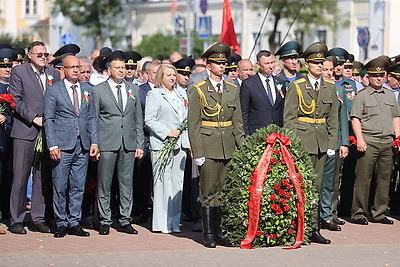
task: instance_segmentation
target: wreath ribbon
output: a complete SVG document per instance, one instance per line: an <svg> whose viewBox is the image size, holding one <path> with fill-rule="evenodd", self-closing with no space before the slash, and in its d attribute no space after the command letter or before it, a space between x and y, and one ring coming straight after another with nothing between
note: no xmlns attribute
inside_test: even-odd
<svg viewBox="0 0 400 267"><path fill-rule="evenodd" d="M288 168L290 181L291 181L295 189L297 196L297 216L298 224L297 234L295 242L292 246L284 249L293 249L299 247L304 241L304 195L299 182L299 176L296 171L293 157L287 147L290 145L290 139L286 136L281 134L273 133L266 138L267 146L262 156L259 161L256 169L252 171L252 175L251 178L252 184L249 188L250 195L250 199L248 203L249 211L248 230L245 239L241 242L240 247L244 249L250 249L257 232L259 222L261 198L265 180L271 158L272 153L275 146L276 142L280 142L281 145L282 155L286 162Z"/></svg>

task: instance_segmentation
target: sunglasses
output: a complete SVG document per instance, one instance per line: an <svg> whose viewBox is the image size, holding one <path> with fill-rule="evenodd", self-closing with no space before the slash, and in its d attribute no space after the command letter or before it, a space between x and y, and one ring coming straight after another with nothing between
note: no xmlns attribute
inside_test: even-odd
<svg viewBox="0 0 400 267"><path fill-rule="evenodd" d="M0 68L12 68L12 65L0 65Z"/></svg>
<svg viewBox="0 0 400 267"><path fill-rule="evenodd" d="M350 65L344 65L344 69L352 69L352 66Z"/></svg>
<svg viewBox="0 0 400 267"><path fill-rule="evenodd" d="M37 53L29 52L39 58L42 58L44 55L44 57L48 57L49 55L49 53Z"/></svg>
<svg viewBox="0 0 400 267"><path fill-rule="evenodd" d="M137 68L137 66L135 65L126 65L126 69L129 70L136 70Z"/></svg>

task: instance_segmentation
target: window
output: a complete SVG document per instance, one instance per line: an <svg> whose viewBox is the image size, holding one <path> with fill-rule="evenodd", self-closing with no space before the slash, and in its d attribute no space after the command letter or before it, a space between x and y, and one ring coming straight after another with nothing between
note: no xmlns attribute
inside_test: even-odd
<svg viewBox="0 0 400 267"><path fill-rule="evenodd" d="M38 11L38 0L25 0L25 14L28 15L37 15Z"/></svg>

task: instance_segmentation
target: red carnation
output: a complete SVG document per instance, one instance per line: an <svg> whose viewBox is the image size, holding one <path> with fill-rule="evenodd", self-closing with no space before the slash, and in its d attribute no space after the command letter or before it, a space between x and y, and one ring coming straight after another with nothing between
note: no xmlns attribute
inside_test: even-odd
<svg viewBox="0 0 400 267"><path fill-rule="evenodd" d="M303 178L301 173L299 173L297 177L299 180L303 180L301 179Z"/></svg>
<svg viewBox="0 0 400 267"><path fill-rule="evenodd" d="M272 204L271 207L271 208L273 211L277 211L279 208L280 207L276 204Z"/></svg>
<svg viewBox="0 0 400 267"><path fill-rule="evenodd" d="M277 162L278 161L274 158L270 158L272 159L270 160L273 165L274 163L274 166Z"/></svg>
<svg viewBox="0 0 400 267"><path fill-rule="evenodd" d="M272 194L274 195L270 195L270 197L269 197L271 202L277 201L276 200L276 195Z"/></svg>
<svg viewBox="0 0 400 267"><path fill-rule="evenodd" d="M263 235L262 231L256 231L256 236L260 236Z"/></svg>
<svg viewBox="0 0 400 267"><path fill-rule="evenodd" d="M283 199L280 199L280 203L283 205L286 205L287 204L285 199L281 198Z"/></svg>
<svg viewBox="0 0 400 267"><path fill-rule="evenodd" d="M305 186L304 182L301 181L300 184L301 188L305 188Z"/></svg>
<svg viewBox="0 0 400 267"><path fill-rule="evenodd" d="M285 205L283 209L286 213L287 212L290 210L290 207L286 205L286 207Z"/></svg>
<svg viewBox="0 0 400 267"><path fill-rule="evenodd" d="M280 151L278 150L274 150L274 154L277 155L281 154L280 153Z"/></svg>
<svg viewBox="0 0 400 267"><path fill-rule="evenodd" d="M279 215L283 213L282 209L278 208L278 210L276 212L277 215Z"/></svg>
<svg viewBox="0 0 400 267"><path fill-rule="evenodd" d="M293 234L293 230L291 229L289 229L288 232L289 235L292 235Z"/></svg>
<svg viewBox="0 0 400 267"><path fill-rule="evenodd" d="M350 141L351 145L357 145L357 143L358 143L356 138L353 136L349 136L348 140Z"/></svg>
<svg viewBox="0 0 400 267"><path fill-rule="evenodd" d="M282 179L281 181L283 185L287 185L288 183L289 182L285 179Z"/></svg>
<svg viewBox="0 0 400 267"><path fill-rule="evenodd" d="M291 186L290 184L287 184L286 187L287 190L290 190Z"/></svg>
<svg viewBox="0 0 400 267"><path fill-rule="evenodd" d="M286 163L286 161L283 157L281 160L281 163L285 165Z"/></svg>
<svg viewBox="0 0 400 267"><path fill-rule="evenodd" d="M295 220L292 220L291 223L291 225L295 226L296 224Z"/></svg>
<svg viewBox="0 0 400 267"><path fill-rule="evenodd" d="M280 185L276 184L274 186L275 191L276 190L280 190Z"/></svg>
<svg viewBox="0 0 400 267"><path fill-rule="evenodd" d="M279 192L279 196L284 196L286 192L282 189L280 189Z"/></svg>
<svg viewBox="0 0 400 267"><path fill-rule="evenodd" d="M286 194L286 198L289 199L291 198L291 196L290 192L287 192Z"/></svg>
<svg viewBox="0 0 400 267"><path fill-rule="evenodd" d="M271 170L271 166L268 166L267 171L268 174Z"/></svg>

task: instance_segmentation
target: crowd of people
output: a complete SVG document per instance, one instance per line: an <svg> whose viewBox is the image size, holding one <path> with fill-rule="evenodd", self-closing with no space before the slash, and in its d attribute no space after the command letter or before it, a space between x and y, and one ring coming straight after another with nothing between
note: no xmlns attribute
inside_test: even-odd
<svg viewBox="0 0 400 267"><path fill-rule="evenodd" d="M109 235L111 227L128 234L139 233L131 224L147 222L151 215L151 231L158 233L180 233L182 220L193 221L193 231L203 232L205 247L234 246L223 234L220 209L227 170L234 151L258 129L273 124L292 130L299 136L312 161L317 177L315 184L320 196L318 215L310 241L327 244L331 241L322 236L320 228L338 232L346 222L343 217L356 224L366 225L370 222L394 224L386 215L389 204L391 215L399 214L399 193L397 177L398 148L400 143L400 117L399 100L400 80L400 57L383 56L369 60L365 65L343 48L329 48L322 42L313 43L305 49L296 41L288 41L274 53L264 50L258 51L255 63L236 54L224 43L213 44L200 58L183 57L175 50L168 59L154 59L134 51L111 50L108 46L93 51L90 57L77 56L81 49L75 44L65 45L53 54L49 54L44 42L34 41L26 49L13 48L8 44L0 44L0 94L12 94L13 104L1 102L0 129L1 214L4 222L9 218L8 232L26 235L25 225L32 232L53 233L55 238L62 238L68 234L87 237L91 234L85 229L96 229L100 235Z"/></svg>

